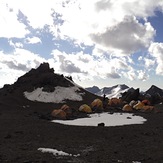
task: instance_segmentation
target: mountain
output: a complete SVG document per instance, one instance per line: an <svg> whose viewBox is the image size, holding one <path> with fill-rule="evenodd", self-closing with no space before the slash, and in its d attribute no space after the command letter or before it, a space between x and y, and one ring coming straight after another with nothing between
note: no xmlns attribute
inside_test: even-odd
<svg viewBox="0 0 163 163"><path fill-rule="evenodd" d="M94 94L97 94L95 93L100 92L100 88L96 86L92 86L94 87L89 87L85 88L86 90Z"/></svg>
<svg viewBox="0 0 163 163"><path fill-rule="evenodd" d="M163 102L163 90L154 85L152 85L145 93L144 91L144 96L152 102L150 103L157 104Z"/></svg>
<svg viewBox="0 0 163 163"><path fill-rule="evenodd" d="M157 95L162 97L163 95L163 89L161 89L154 85L153 85L144 93L147 95L148 95L152 96Z"/></svg>
<svg viewBox="0 0 163 163"><path fill-rule="evenodd" d="M95 94L99 96L103 96L105 93L106 97L111 98L116 97L120 97L121 95L121 93L125 92L131 89L131 87L130 89L127 85L123 84L121 85L117 85L110 87L105 87L101 89L99 89L99 88L95 86L87 88L85 89L89 91L90 91L90 92Z"/></svg>
<svg viewBox="0 0 163 163"><path fill-rule="evenodd" d="M10 100L14 103L22 105L23 102L32 101L42 102L47 103L64 103L67 101L79 102L83 103L83 101L89 103L96 98L98 98L98 96L91 93L87 91L83 88L74 83L71 77L66 77L62 74L58 74L54 73L54 69L49 67L49 63L43 63L36 69L32 69L21 77L19 77L15 83L11 85L4 85L4 87L0 89L0 103L3 103L3 99L6 99L6 97L10 98Z"/></svg>

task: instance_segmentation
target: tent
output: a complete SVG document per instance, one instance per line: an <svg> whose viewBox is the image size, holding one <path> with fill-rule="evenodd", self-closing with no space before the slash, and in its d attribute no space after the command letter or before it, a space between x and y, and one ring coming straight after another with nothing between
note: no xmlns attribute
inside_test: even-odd
<svg viewBox="0 0 163 163"><path fill-rule="evenodd" d="M64 104L65 105L62 105L60 109L64 111L67 115L67 116L71 116L72 114L72 110L68 105Z"/></svg>
<svg viewBox="0 0 163 163"><path fill-rule="evenodd" d="M144 100L141 102L145 104L143 105L150 105L150 101L148 100Z"/></svg>
<svg viewBox="0 0 163 163"><path fill-rule="evenodd" d="M65 120L67 115L66 114L63 110L59 109L54 109L56 110L53 110L51 114L54 118L61 119Z"/></svg>
<svg viewBox="0 0 163 163"><path fill-rule="evenodd" d="M132 107L137 110L141 110L143 108L144 104L145 103L139 102L137 104Z"/></svg>
<svg viewBox="0 0 163 163"><path fill-rule="evenodd" d="M132 108L129 104L127 104L123 106L122 110L125 111L129 111L129 112L134 110Z"/></svg>
<svg viewBox="0 0 163 163"><path fill-rule="evenodd" d="M122 105L122 100L117 98L111 98L110 100L109 98L108 105L111 106L118 106Z"/></svg>
<svg viewBox="0 0 163 163"><path fill-rule="evenodd" d="M152 111L154 108L154 106L144 105L146 106L143 106L142 110L147 111Z"/></svg>
<svg viewBox="0 0 163 163"><path fill-rule="evenodd" d="M91 107L93 111L95 111L100 110L98 111L103 110L103 103L100 99L96 99L91 103Z"/></svg>
<svg viewBox="0 0 163 163"><path fill-rule="evenodd" d="M137 101L133 100L128 104L132 107L138 103Z"/></svg>
<svg viewBox="0 0 163 163"><path fill-rule="evenodd" d="M79 111L87 113L91 113L92 111L92 109L90 108L91 107L86 104L84 104L79 107Z"/></svg>
<svg viewBox="0 0 163 163"><path fill-rule="evenodd" d="M68 105L64 104L65 105L62 105L60 109L62 110L66 110L70 108Z"/></svg>

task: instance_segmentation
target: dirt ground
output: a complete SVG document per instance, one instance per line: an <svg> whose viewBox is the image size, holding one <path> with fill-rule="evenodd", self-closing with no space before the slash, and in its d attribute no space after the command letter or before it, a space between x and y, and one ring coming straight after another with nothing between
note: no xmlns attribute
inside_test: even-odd
<svg viewBox="0 0 163 163"><path fill-rule="evenodd" d="M60 105L38 103L31 102L27 100L7 97L7 98L0 98L0 162L17 163L64 163L68 162L81 163L114 163L118 162L129 163L163 163L163 112L155 113L136 113L140 115L148 120L142 125L133 125L114 127L89 127L69 126L52 123L49 117L51 111ZM52 148L76 155L77 154L81 155L77 157L71 156L55 156L49 153L43 153L37 150L40 148ZM79 103L75 103L74 105L79 105Z"/></svg>

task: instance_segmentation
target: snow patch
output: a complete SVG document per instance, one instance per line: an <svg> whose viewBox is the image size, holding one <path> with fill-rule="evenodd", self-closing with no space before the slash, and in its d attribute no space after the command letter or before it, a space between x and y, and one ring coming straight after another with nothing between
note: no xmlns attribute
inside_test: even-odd
<svg viewBox="0 0 163 163"><path fill-rule="evenodd" d="M54 120L51 122L58 123L66 125L83 126L98 126L99 123L104 123L106 127L107 126L121 126L126 125L139 124L143 124L146 120L146 119L140 116L135 116L134 114L124 113L113 113L115 114L101 113L99 114L97 113L93 114L90 114L88 118L81 118L73 120Z"/></svg>
<svg viewBox="0 0 163 163"><path fill-rule="evenodd" d="M59 86L55 87L55 88L54 92L47 92L43 91L42 92L43 88L38 88L36 89L32 92L24 92L25 97L30 100L32 101L36 101L48 103L52 102L53 103L64 103L66 99L67 100L78 101L82 101L83 99L82 97L83 93L78 93L76 92L81 90L76 86L70 87L62 87Z"/></svg>
<svg viewBox="0 0 163 163"><path fill-rule="evenodd" d="M51 153L55 156L70 156L77 157L81 155L79 154L75 155L67 153L62 151L58 151L57 149L45 148L39 148L37 149L43 153Z"/></svg>

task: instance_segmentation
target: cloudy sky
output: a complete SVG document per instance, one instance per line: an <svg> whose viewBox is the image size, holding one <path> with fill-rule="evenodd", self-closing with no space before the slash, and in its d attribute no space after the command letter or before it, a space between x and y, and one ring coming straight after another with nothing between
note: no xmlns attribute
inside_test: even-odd
<svg viewBox="0 0 163 163"><path fill-rule="evenodd" d="M104 0L33 0L0 0L0 87L7 83L10 84L16 81L17 78L27 72L32 68L36 68L43 62L49 62L50 66L54 68L56 73L61 73L65 75L71 75L76 83L84 87L96 85L100 87L108 86L112 86L116 84L124 84L136 88L147 89L153 84L163 89L163 0Z"/></svg>

